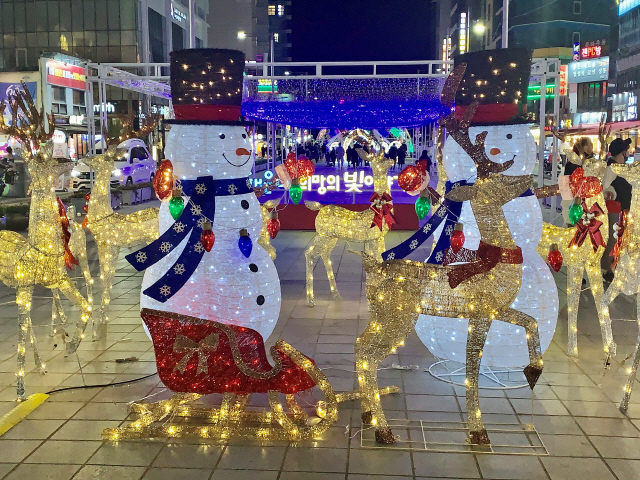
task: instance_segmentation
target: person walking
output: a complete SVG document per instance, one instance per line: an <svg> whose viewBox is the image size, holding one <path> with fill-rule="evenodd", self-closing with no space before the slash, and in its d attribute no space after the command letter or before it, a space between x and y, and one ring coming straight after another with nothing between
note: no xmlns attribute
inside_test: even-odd
<svg viewBox="0 0 640 480"><path fill-rule="evenodd" d="M406 145L402 144L398 149L397 153L398 163L399 169L402 169L404 166L406 157L407 149Z"/></svg>
<svg viewBox="0 0 640 480"><path fill-rule="evenodd" d="M336 151L336 161L340 168L341 170L343 167L345 151L342 145L342 144L339 143L335 151Z"/></svg>
<svg viewBox="0 0 640 480"><path fill-rule="evenodd" d="M394 164L393 168L394 170L396 169L397 155L398 149L396 145L394 144L393 143L389 149L389 158L393 160Z"/></svg>

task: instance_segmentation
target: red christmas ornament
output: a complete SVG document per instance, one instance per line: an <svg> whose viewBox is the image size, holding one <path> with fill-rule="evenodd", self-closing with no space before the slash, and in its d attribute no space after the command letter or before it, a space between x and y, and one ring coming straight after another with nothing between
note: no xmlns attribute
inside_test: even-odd
<svg viewBox="0 0 640 480"><path fill-rule="evenodd" d="M202 231L201 235L200 242L207 252L210 252L214 244L215 240L215 236L212 230L212 226L211 222L203 222L202 227Z"/></svg>
<svg viewBox="0 0 640 480"><path fill-rule="evenodd" d="M458 253L463 246L465 241L465 237L463 231L463 223L456 223L454 230L450 238L451 247L454 253Z"/></svg>
<svg viewBox="0 0 640 480"><path fill-rule="evenodd" d="M419 170L415 165L409 165L404 168L398 175L398 184L404 191L408 192L412 192L416 190L421 186L422 182L422 174Z"/></svg>
<svg viewBox="0 0 640 480"><path fill-rule="evenodd" d="M161 163L159 168L157 169L155 177L153 181L153 186L157 196L162 201L169 199L174 189L174 182L173 167L170 160L165 159Z"/></svg>
<svg viewBox="0 0 640 480"><path fill-rule="evenodd" d="M89 193L84 196L85 201L89 202L88 201L90 200L91 194Z"/></svg>
<svg viewBox="0 0 640 480"><path fill-rule="evenodd" d="M302 182L306 181L315 171L315 166L311 160L304 156L301 156L296 163L295 176L294 178L298 178Z"/></svg>
<svg viewBox="0 0 640 480"><path fill-rule="evenodd" d="M267 223L266 227L271 239L275 239L280 230L280 222L278 218L278 213L274 210L271 214L270 218Z"/></svg>
<svg viewBox="0 0 640 480"><path fill-rule="evenodd" d="M550 250L548 256L548 263L553 270L557 272L561 269L563 262L563 258L562 253L558 250L558 245L554 243L551 245Z"/></svg>

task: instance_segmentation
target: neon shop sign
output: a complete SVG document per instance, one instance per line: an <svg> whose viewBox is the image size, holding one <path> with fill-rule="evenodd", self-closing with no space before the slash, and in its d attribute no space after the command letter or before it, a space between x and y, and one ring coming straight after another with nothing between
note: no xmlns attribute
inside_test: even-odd
<svg viewBox="0 0 640 480"><path fill-rule="evenodd" d="M331 192L360 193L368 191L373 191L374 179L372 175L365 175L364 171L358 172L345 172L341 175L313 175L308 179L300 184L303 191L313 192L314 191L321 195ZM264 176L264 180L259 178L252 179L253 187L256 188L261 187L265 181L271 181L274 177L273 172L267 171ZM387 176L387 183L390 191L395 182L397 185L397 175L393 176Z"/></svg>

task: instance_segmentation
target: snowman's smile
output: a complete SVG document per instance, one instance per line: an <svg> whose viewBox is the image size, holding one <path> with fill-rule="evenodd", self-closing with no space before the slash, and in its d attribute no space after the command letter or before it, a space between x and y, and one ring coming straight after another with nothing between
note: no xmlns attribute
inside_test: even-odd
<svg viewBox="0 0 640 480"><path fill-rule="evenodd" d="M249 153L249 155L246 160L246 161L240 164L235 164L229 161L224 153L222 153L223 158L231 165L235 167L241 167L245 165L249 161L251 157Z"/></svg>

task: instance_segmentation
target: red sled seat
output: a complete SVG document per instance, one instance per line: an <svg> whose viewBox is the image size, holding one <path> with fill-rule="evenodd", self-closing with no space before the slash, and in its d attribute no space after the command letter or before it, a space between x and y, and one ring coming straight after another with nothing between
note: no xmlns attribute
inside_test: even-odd
<svg viewBox="0 0 640 480"><path fill-rule="evenodd" d="M235 326L178 314L147 309L142 309L141 316L151 335L154 347L158 373L163 383L173 392L202 394L223 393L248 394L253 393L266 393L272 389L287 395L313 388L316 384L303 368L297 364L284 352L275 346L269 349L274 362L273 367L269 362L262 337L258 332L250 328Z"/></svg>

